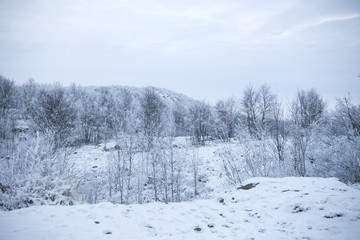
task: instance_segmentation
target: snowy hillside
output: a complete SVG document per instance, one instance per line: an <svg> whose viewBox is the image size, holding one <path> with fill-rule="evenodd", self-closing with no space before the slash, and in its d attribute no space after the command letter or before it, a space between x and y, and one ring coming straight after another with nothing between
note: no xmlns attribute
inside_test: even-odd
<svg viewBox="0 0 360 240"><path fill-rule="evenodd" d="M7 212L0 212L0 239L12 240L17 239L122 239L360 239L360 191L347 186L333 178L326 179L318 178L251 178L245 184L252 183L254 187L247 190L235 188L211 199L179 203L152 203L140 205L116 205L109 203L103 203L92 205L58 206L38 206Z"/></svg>
<svg viewBox="0 0 360 240"><path fill-rule="evenodd" d="M105 89L112 93L114 95L119 94L122 90L126 90L130 92L131 95L135 101L141 101L141 99L143 95L147 88L150 88L154 90L154 91L161 99L167 106L171 107L177 104L180 104L186 108L190 107L192 105L198 101L196 100L191 98L181 93L176 92L168 89L151 86L147 87L136 87L122 86L100 87L94 87L84 86L83 89L88 92L94 92L102 90L100 89Z"/></svg>

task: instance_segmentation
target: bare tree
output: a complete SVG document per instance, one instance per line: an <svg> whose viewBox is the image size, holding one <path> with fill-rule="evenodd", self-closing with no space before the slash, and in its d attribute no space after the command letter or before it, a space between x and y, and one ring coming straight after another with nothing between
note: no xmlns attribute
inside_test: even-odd
<svg viewBox="0 0 360 240"><path fill-rule="evenodd" d="M3 117L12 107L14 107L15 102L15 98L16 90L14 81L8 79L0 75L0 112Z"/></svg>
<svg viewBox="0 0 360 240"><path fill-rule="evenodd" d="M173 108L172 111L173 119L175 126L175 136L185 136L189 133L188 124L187 113L188 115L187 110L182 104L177 102Z"/></svg>
<svg viewBox="0 0 360 240"><path fill-rule="evenodd" d="M245 90L241 101L242 109L245 113L247 120L247 125L249 133L253 136L256 136L258 132L257 123L259 116L259 103L260 99L259 95L254 88L251 85L246 89Z"/></svg>
<svg viewBox="0 0 360 240"><path fill-rule="evenodd" d="M141 108L140 112L141 120L141 131L143 138L143 148L145 151L147 156L146 159L146 173L149 177L149 163L151 166L151 183L153 184L154 196L155 201L159 201L159 191L160 183L159 172L161 168L161 164L163 159L163 155L161 151L164 143L163 139L165 136L167 120L168 120L168 112L166 106L162 101L158 95L153 88L146 88L142 99L141 100Z"/></svg>
<svg viewBox="0 0 360 240"><path fill-rule="evenodd" d="M29 79L26 83L22 85L21 90L21 96L22 110L24 118L26 118L26 119L30 117L31 110L34 106L36 102L36 98L38 93L39 88L38 86L33 79Z"/></svg>
<svg viewBox="0 0 360 240"><path fill-rule="evenodd" d="M272 110L273 121L272 121L270 134L275 150L275 152L279 161L282 162L284 161L284 152L288 136L288 132L286 128L284 119L283 118L283 111L281 108L280 103L274 102L274 104Z"/></svg>
<svg viewBox="0 0 360 240"><path fill-rule="evenodd" d="M212 123L212 115L211 111L210 106L202 102L198 102L192 106L189 111L191 126L192 124L192 130L194 138L194 144L202 145L206 144L205 143L206 138L210 135Z"/></svg>
<svg viewBox="0 0 360 240"><path fill-rule="evenodd" d="M71 134L74 127L74 123L76 116L76 110L72 107L70 102L66 99L65 92L63 88L57 86L55 89L49 90L41 90L38 96L37 104L31 111L31 115L39 130L47 133L52 140L53 141L54 151L60 147L65 146L69 142L69 138Z"/></svg>
<svg viewBox="0 0 360 240"><path fill-rule="evenodd" d="M352 97L348 96L346 97L337 99L337 105L336 109L337 109L336 119L339 124L337 125L341 128L345 128L346 134L353 132L356 136L360 136L360 105L356 106L351 103L351 98Z"/></svg>
<svg viewBox="0 0 360 240"><path fill-rule="evenodd" d="M269 85L262 85L259 90L259 103L260 121L260 125L263 131L266 131L272 119L271 118L273 117L272 113L274 112L274 108L276 104L276 99L275 95L271 93L271 89Z"/></svg>
<svg viewBox="0 0 360 240"><path fill-rule="evenodd" d="M292 103L290 108L292 114L292 118L295 123L300 125L302 128L306 128L317 121L321 118L326 108L326 104L320 96L315 89L312 89L308 91L298 90L296 98Z"/></svg>
<svg viewBox="0 0 360 240"><path fill-rule="evenodd" d="M112 138L115 132L116 126L115 113L116 115L114 97L112 93L111 94L110 89L104 87L99 89L100 93L99 106L100 114L101 130L105 144L105 148L108 141L108 140Z"/></svg>
<svg viewBox="0 0 360 240"><path fill-rule="evenodd" d="M165 130L164 125L165 127L165 114L164 116L166 106L162 101L159 96L154 90L153 88L146 88L142 99L141 100L141 111L142 131L145 138L145 149L148 153L154 146L154 138L162 136Z"/></svg>
<svg viewBox="0 0 360 240"><path fill-rule="evenodd" d="M296 97L292 102L290 108L292 119L292 153L294 160L294 169L297 174L301 176L305 176L306 172L306 166L307 154L308 148L312 138L312 126L318 122L321 118L325 110L326 105L318 93L313 88L309 91L299 90Z"/></svg>
<svg viewBox="0 0 360 240"><path fill-rule="evenodd" d="M2 138L5 142L4 143L6 154L10 153L14 147L14 135L11 129L14 129L15 121L13 115L10 110L15 107L15 98L16 90L14 81L12 81L0 75L0 144ZM0 155L2 149L0 147Z"/></svg>
<svg viewBox="0 0 360 240"><path fill-rule="evenodd" d="M240 119L240 113L238 109L236 100L233 98L229 98L225 101L221 100L217 102L216 107L216 115L217 123L216 121L217 134L219 137L225 141L228 141L235 136L236 127L238 126Z"/></svg>

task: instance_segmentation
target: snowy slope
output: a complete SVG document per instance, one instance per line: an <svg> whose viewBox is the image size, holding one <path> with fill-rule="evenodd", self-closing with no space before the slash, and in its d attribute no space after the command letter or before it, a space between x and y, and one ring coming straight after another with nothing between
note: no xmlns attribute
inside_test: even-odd
<svg viewBox="0 0 360 240"><path fill-rule="evenodd" d="M183 106L183 107L187 109L188 108L198 101L198 100L193 99L185 95L168 89L149 86L149 88L152 88L159 96L164 103L169 107L171 107L177 104L179 104ZM135 101L140 101L145 91L146 87L137 87L121 86L99 87L92 87L86 86L82 88L89 92L93 92L101 88L106 89L114 95L117 95L123 89L128 90L131 94Z"/></svg>
<svg viewBox="0 0 360 240"><path fill-rule="evenodd" d="M9 240L18 239L113 239L360 239L360 190L349 187L333 178L328 179L316 178L297 178L257 178L249 179L246 183L258 184L249 190L233 189L207 200L198 200L190 202L163 204L165 203L152 203L140 205L114 205L110 203L102 203L94 205L54 206L38 206L7 212L0 212L0 238Z"/></svg>

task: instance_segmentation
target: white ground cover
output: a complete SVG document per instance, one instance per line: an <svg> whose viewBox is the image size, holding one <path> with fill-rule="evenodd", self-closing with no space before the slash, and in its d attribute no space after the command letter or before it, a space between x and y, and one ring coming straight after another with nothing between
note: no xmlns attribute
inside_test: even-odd
<svg viewBox="0 0 360 240"><path fill-rule="evenodd" d="M212 199L178 203L152 203L140 205L116 205L109 203L103 203L91 205L57 206L38 206L6 212L0 211L0 240L27 239L31 240L44 239L58 240L69 239L185 239L311 239L360 239L360 190L347 186L333 178L326 179L320 178L292 178L253 178L244 182L258 184L253 188L246 190L233 188L222 192L218 191Z"/></svg>

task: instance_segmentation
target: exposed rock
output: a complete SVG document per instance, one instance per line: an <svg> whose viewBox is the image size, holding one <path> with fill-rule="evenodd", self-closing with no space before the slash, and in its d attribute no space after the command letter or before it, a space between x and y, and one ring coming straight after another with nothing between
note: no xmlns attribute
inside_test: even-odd
<svg viewBox="0 0 360 240"><path fill-rule="evenodd" d="M243 190L248 190L253 188L257 185L259 184L257 183L251 183L237 188L238 190L242 189Z"/></svg>

